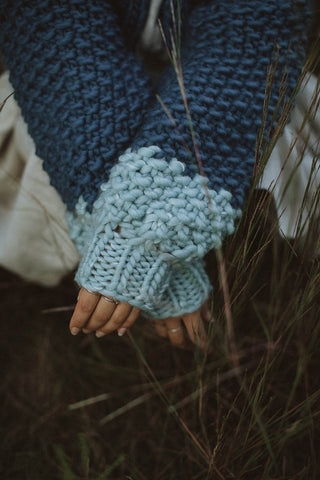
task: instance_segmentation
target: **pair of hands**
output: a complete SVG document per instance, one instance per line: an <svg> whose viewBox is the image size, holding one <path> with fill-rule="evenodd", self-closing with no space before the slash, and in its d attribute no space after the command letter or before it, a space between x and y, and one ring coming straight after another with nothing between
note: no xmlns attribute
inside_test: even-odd
<svg viewBox="0 0 320 480"><path fill-rule="evenodd" d="M134 324L140 313L140 309L125 302L121 302L116 304L97 293L93 293L81 287L75 309L69 324L70 330L73 335L77 335L81 331L84 333L89 333L96 332L96 336L99 338L116 331L120 337ZM182 348L186 348L191 341L194 344L198 344L200 348L204 349L207 341L207 336L203 321L210 321L210 312L206 301L203 306L194 312L185 314L180 317L170 317L163 319L154 321L155 328L159 336L169 339L174 346ZM184 334L186 330L188 337Z"/></svg>

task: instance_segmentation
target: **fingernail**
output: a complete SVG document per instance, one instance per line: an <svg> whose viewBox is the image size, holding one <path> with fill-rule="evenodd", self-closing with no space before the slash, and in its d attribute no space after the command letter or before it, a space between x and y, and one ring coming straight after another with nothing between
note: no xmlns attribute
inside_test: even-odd
<svg viewBox="0 0 320 480"><path fill-rule="evenodd" d="M82 329L82 332L85 334L87 334L91 333L91 330L87 329Z"/></svg>
<svg viewBox="0 0 320 480"><path fill-rule="evenodd" d="M119 329L118 332L118 336L120 336L120 337L124 335L126 333L127 329L123 327Z"/></svg>
<svg viewBox="0 0 320 480"><path fill-rule="evenodd" d="M77 335L80 331L80 329L76 327L72 327L71 330L71 334L73 335Z"/></svg>
<svg viewBox="0 0 320 480"><path fill-rule="evenodd" d="M101 331L97 331L96 333L96 337L99 338L100 338L106 335L107 334Z"/></svg>

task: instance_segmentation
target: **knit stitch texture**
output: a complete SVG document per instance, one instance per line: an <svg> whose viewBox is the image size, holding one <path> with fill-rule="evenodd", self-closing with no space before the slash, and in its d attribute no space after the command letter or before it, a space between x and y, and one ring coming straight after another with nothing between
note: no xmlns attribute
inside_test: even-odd
<svg viewBox="0 0 320 480"><path fill-rule="evenodd" d="M141 123L152 93L149 80L143 72L142 65L125 46L116 15L110 5L105 1L70 0L63 2L44 0L35 1L17 0L13 2L5 0L1 2L0 19L0 45L4 45L4 60L10 71L10 79L15 89L15 97L22 111L31 136L35 142L38 156L42 158L52 184L57 189L68 208L72 210L82 194L90 211L101 185L105 181L114 162L129 146ZM127 34L129 42L131 32Z"/></svg>
<svg viewBox="0 0 320 480"><path fill-rule="evenodd" d="M119 158L119 163L111 170L109 181L101 187L102 194L95 203L89 226L90 234L90 243L84 254L76 279L83 286L134 304L146 312L150 317L163 318L169 315L179 315L195 309L195 305L202 305L211 289L203 267L202 258L209 249L221 247L222 239L234 231L234 220L240 215L240 211L235 211L230 204L231 194L223 189L218 193L212 190L208 191L206 181L199 174L193 178L183 175L185 165L173 158L170 163L153 157L162 152L158 147L140 148L136 153L129 150ZM79 219L68 217L71 236L77 244ZM189 298L186 292L191 292L195 291ZM207 197L208 193L210 197L210 206ZM170 288L174 280L174 288Z"/></svg>
<svg viewBox="0 0 320 480"><path fill-rule="evenodd" d="M221 2L202 3L193 10L189 17L188 27L181 50L183 79L189 108L205 174L209 178L209 187L217 190L224 188L232 193L232 203L235 208L242 207L245 194L250 184L255 158L255 145L262 121L268 70L273 61L277 61L277 68L273 81L265 127L266 132L276 123L282 111L280 107L277 118L273 118L285 77L286 90L285 101L291 95L299 77L303 58L301 47L306 41L306 28L309 12L304 1L283 0L279 2L274 0L259 1L245 0L225 0ZM200 170L195 160L190 128L181 97L180 87L173 69L168 72L159 87L159 95L176 123L177 128L173 127L171 121L160 103L155 104L148 114L132 145L138 148L150 145L159 145L166 159L177 158L186 164L185 174L193 176Z"/></svg>
<svg viewBox="0 0 320 480"><path fill-rule="evenodd" d="M158 89L162 102L170 113L170 119L160 103L156 101L141 65L126 45L136 41L137 30L128 31L129 10L133 12L137 27L141 24L149 3L129 1L118 2L116 14L107 1L70 0L65 2L42 0L35 2L18 0L12 5L6 0L0 18L0 38L18 100L45 167L67 207L71 235L83 257L76 277L79 283L89 289L110 295L138 306L154 319L198 309L208 294L210 287L201 258L212 248L218 248L226 236L233 232L252 174L255 157L255 142L261 126L267 75L274 53L277 58L277 68L273 81L265 127L266 132L274 126L273 112L283 88L283 75L286 74L287 97L292 93L300 73L301 52L309 12L305 0L256 0L193 2L194 7L189 15L189 1L183 2L181 15L184 22L181 56L184 87L206 180L201 177L179 84L172 68L165 72ZM168 26L168 10L161 10L162 19Z"/></svg>

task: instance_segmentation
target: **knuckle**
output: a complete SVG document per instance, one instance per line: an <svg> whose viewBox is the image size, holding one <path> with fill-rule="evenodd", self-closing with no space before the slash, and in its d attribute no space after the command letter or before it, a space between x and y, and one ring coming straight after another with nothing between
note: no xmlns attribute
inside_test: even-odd
<svg viewBox="0 0 320 480"><path fill-rule="evenodd" d="M139 315L130 315L126 320L124 326L129 326L129 327L133 325L135 322L138 316Z"/></svg>
<svg viewBox="0 0 320 480"><path fill-rule="evenodd" d="M122 324L125 318L123 315L120 315L114 314L111 319L111 323L116 326L118 326Z"/></svg>
<svg viewBox="0 0 320 480"><path fill-rule="evenodd" d="M94 323L99 324L104 323L106 322L108 317L107 318L106 314L101 313L97 312L98 313L93 314L91 319L90 322L92 324Z"/></svg>
<svg viewBox="0 0 320 480"><path fill-rule="evenodd" d="M87 299L80 299L79 302L80 309L85 313L90 313L92 311L93 307L92 301Z"/></svg>

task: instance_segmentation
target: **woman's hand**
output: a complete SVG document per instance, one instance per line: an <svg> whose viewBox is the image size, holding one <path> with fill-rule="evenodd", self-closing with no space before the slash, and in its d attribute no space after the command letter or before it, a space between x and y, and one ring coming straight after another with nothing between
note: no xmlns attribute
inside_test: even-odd
<svg viewBox="0 0 320 480"><path fill-rule="evenodd" d="M163 319L155 320L154 323L158 335L164 338L168 338L174 346L181 348L187 348L189 341L199 346L203 350L205 349L207 342L207 337L206 330L204 326L204 321L210 321L210 312L207 301L199 309L191 313L187 313L179 317L170 317Z"/></svg>
<svg viewBox="0 0 320 480"><path fill-rule="evenodd" d="M85 333L96 332L97 337L102 337L117 330L120 337L134 324L140 313L140 309L125 302L117 302L111 297L106 297L81 288L79 294L76 307L69 324L70 330L73 335L77 335L81 330ZM181 348L186 348L190 342L198 345L201 349L205 348L207 340L206 330L204 326L204 321L210 321L210 310L206 301L203 306L194 312L185 314L179 317L170 317L163 319L153 320L158 335L164 338L168 338L174 346Z"/></svg>
<svg viewBox="0 0 320 480"><path fill-rule="evenodd" d="M86 333L96 332L96 336L100 338L116 330L121 337L127 329L131 327L140 314L140 308L132 306L125 302L117 302L111 297L105 297L97 293L93 293L81 287L76 306L69 325L70 330L73 335L77 335L81 330Z"/></svg>

